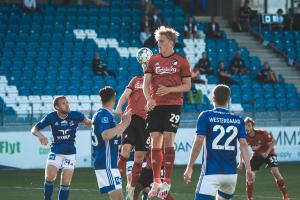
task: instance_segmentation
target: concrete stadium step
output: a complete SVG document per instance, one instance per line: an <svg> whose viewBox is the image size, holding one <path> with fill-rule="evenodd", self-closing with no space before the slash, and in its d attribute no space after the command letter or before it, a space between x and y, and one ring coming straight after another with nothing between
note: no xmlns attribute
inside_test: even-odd
<svg viewBox="0 0 300 200"><path fill-rule="evenodd" d="M243 47L247 48L251 56L257 56L260 58L261 62L268 61L271 67L275 72L276 74L280 74L283 76L287 83L294 83L298 90L299 93L300 91L300 72L294 68L289 66L284 58L276 53L272 50L264 46L249 33L245 32L240 33L236 32L233 32L229 26L227 21L224 19L219 19L218 17L217 21L219 22L221 30L225 31L228 37L228 39L235 39L238 43L239 47Z"/></svg>

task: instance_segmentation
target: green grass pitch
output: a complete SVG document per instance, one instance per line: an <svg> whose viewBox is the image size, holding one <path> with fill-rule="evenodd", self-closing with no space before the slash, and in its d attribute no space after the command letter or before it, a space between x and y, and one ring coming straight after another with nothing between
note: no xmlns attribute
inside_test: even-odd
<svg viewBox="0 0 300 200"><path fill-rule="evenodd" d="M26 170L4 169L0 169L0 199L7 200L39 200L43 199L43 182L44 170ZM71 187L70 200L93 200L95 199L108 200L107 195L100 195L97 188L96 178L93 169L77 169L76 168ZM200 170L200 166L195 166L194 169L193 178L191 183L187 185L183 183L183 173L186 166L175 166L172 181L172 188L171 190L176 200L193 200L195 188L199 177ZM268 169L262 169L257 174L254 192L254 200L280 200L281 196L276 184ZM289 195L292 200L300 200L300 163L282 163L280 166L280 171L285 179ZM239 173L238 181L234 199L237 200L245 200L245 171ZM55 183L55 191L53 195L53 200L57 199L57 195L59 188L59 175Z"/></svg>

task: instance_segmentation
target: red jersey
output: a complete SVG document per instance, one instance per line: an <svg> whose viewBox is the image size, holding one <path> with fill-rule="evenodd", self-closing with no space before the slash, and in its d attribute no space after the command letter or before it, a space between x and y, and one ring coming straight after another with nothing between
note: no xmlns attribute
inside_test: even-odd
<svg viewBox="0 0 300 200"><path fill-rule="evenodd" d="M273 138L273 136L266 131L262 130L254 130L255 134L253 137L247 135L246 138L248 145L251 146L252 149L254 153L254 156L259 156L263 153L268 149ZM274 155L275 153L274 147L269 154L270 155Z"/></svg>
<svg viewBox="0 0 300 200"><path fill-rule="evenodd" d="M145 73L150 73L152 74L150 86L150 93L151 97L156 101L156 105L183 105L182 93L171 93L161 96L156 95L157 90L160 84L167 87L174 87L182 85L182 78L191 77L190 66L188 62L185 58L178 54L175 53L168 57L164 57L160 54L153 55L149 60L147 68L145 69Z"/></svg>
<svg viewBox="0 0 300 200"><path fill-rule="evenodd" d="M127 87L128 88L132 90L132 92L128 98L128 104L126 108L125 112L129 110L130 109L132 110L132 114L137 115L143 118L144 119L146 119L146 113L145 108L147 101L146 103L146 99L143 93L143 82L144 78L142 77L134 77L129 83Z"/></svg>

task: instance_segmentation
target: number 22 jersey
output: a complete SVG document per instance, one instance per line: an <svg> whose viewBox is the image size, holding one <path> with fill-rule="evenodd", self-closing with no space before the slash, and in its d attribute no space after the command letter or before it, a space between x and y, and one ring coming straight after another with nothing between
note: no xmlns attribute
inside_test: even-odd
<svg viewBox="0 0 300 200"><path fill-rule="evenodd" d="M237 163L236 161L237 149L237 145L238 139L246 138L245 125L243 119L235 115L230 113L227 109L221 108L215 108L215 109L203 112L199 115L197 124L197 128L196 132L198 136L199 135L206 136L203 145L203 158L202 171L205 175L226 174L237 174L236 167Z"/></svg>

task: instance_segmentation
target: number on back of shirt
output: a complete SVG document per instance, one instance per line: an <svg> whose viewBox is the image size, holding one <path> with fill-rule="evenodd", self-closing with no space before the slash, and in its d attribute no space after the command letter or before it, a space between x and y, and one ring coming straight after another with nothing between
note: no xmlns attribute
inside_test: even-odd
<svg viewBox="0 0 300 200"><path fill-rule="evenodd" d="M238 129L234 126L230 126L225 129L223 126L219 125L215 125L213 128L213 132L215 132L219 133L213 141L212 145L212 149L219 150L229 150L233 151L235 150L235 146L230 146L229 144L234 140L238 133ZM224 144L224 145L219 144L220 140L224 137L225 133L227 134L231 134L227 139Z"/></svg>
<svg viewBox="0 0 300 200"><path fill-rule="evenodd" d="M179 123L180 117L180 115L177 115L173 113L171 113L171 117L169 121L173 123L177 123L175 124Z"/></svg>

